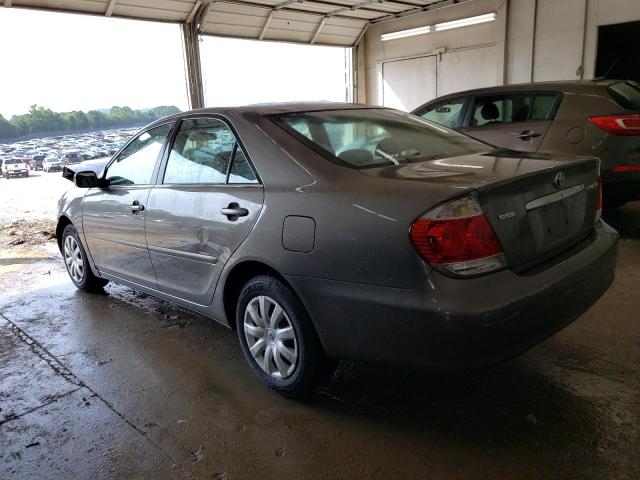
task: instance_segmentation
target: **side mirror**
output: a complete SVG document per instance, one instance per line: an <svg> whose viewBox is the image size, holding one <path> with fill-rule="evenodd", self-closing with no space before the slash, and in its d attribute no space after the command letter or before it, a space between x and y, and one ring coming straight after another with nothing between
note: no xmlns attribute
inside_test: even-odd
<svg viewBox="0 0 640 480"><path fill-rule="evenodd" d="M77 187L82 188L91 188L98 187L99 181L98 183L98 178L95 172L91 171L83 171L75 173L74 182Z"/></svg>

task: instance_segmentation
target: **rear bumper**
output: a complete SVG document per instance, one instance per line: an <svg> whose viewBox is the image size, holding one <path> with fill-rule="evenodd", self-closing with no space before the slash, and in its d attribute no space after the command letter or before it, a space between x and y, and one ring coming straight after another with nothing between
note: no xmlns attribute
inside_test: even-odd
<svg viewBox="0 0 640 480"><path fill-rule="evenodd" d="M617 251L617 233L604 223L596 227L592 242L576 254L534 275L520 275L507 271L471 279L452 279L433 271L424 284L415 289L399 289L301 277L287 277L309 311L327 354L333 358L362 360L405 367L444 370L458 370L492 364L516 356L557 332L580 316L607 290L613 280Z"/></svg>

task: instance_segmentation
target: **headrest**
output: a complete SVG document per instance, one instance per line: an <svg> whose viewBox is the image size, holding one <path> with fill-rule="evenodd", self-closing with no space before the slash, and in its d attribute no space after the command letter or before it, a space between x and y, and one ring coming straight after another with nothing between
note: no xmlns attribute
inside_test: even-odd
<svg viewBox="0 0 640 480"><path fill-rule="evenodd" d="M483 105L481 111L481 115L484 120L489 120L489 121L498 119L500 115L498 107L493 103L487 103Z"/></svg>

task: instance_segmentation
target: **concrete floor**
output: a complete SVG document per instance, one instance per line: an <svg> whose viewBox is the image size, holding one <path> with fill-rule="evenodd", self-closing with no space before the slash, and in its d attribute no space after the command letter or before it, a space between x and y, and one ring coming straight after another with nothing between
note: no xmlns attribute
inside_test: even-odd
<svg viewBox="0 0 640 480"><path fill-rule="evenodd" d="M0 263L5 269L0 280L0 479L169 478L237 479L275 478L490 479L640 479L640 203L608 214L608 221L623 233L615 282L602 299L576 323L521 357L479 375L447 378L356 364L342 364L333 379L315 398L303 403L284 399L264 388L245 363L234 333L219 325L123 287L109 286L105 295L84 294L74 289L51 247L4 251Z"/></svg>

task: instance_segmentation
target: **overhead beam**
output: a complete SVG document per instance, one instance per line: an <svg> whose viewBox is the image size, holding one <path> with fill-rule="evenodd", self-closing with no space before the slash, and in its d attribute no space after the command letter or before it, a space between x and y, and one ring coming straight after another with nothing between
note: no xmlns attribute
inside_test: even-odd
<svg viewBox="0 0 640 480"><path fill-rule="evenodd" d="M269 13L259 36L259 40L263 40L269 26L274 15L276 11L275 9L272 9Z"/></svg>
<svg viewBox="0 0 640 480"><path fill-rule="evenodd" d="M281 3L274 6L269 13L262 28L259 36L259 40L263 40L266 34L268 28L276 12L290 5L297 3L302 3L306 0L287 0Z"/></svg>
<svg viewBox="0 0 640 480"><path fill-rule="evenodd" d="M326 22L328 17L329 16L323 16L317 27L313 36L310 42L310 44L314 44L318 37L322 28Z"/></svg>
<svg viewBox="0 0 640 480"><path fill-rule="evenodd" d="M360 43L365 34L369 27L370 23L366 23L365 25L360 32L357 38L353 44L353 47L357 47Z"/></svg>
<svg viewBox="0 0 640 480"><path fill-rule="evenodd" d="M336 15L338 15L344 12L353 11L369 6L373 4L381 4L385 3L385 0L369 0L360 3L349 6L336 9L325 14L329 17Z"/></svg>
<svg viewBox="0 0 640 480"><path fill-rule="evenodd" d="M110 17L113 13L117 0L110 0L105 11L105 16Z"/></svg>
<svg viewBox="0 0 640 480"><path fill-rule="evenodd" d="M377 18L370 21L372 24L384 22L400 18L411 16L425 12L470 2L471 0L441 0L421 7L415 8L392 14Z"/></svg>
<svg viewBox="0 0 640 480"><path fill-rule="evenodd" d="M201 33L204 22L209 12L209 8L214 0L204 0L201 4L193 17L191 23L196 25L198 33Z"/></svg>
<svg viewBox="0 0 640 480"><path fill-rule="evenodd" d="M278 10L283 8L289 5L297 3L304 3L305 0L287 0L273 7L274 10Z"/></svg>
<svg viewBox="0 0 640 480"><path fill-rule="evenodd" d="M187 18L184 23L192 23L195 16L198 10L202 3L202 0L197 0L194 5Z"/></svg>

